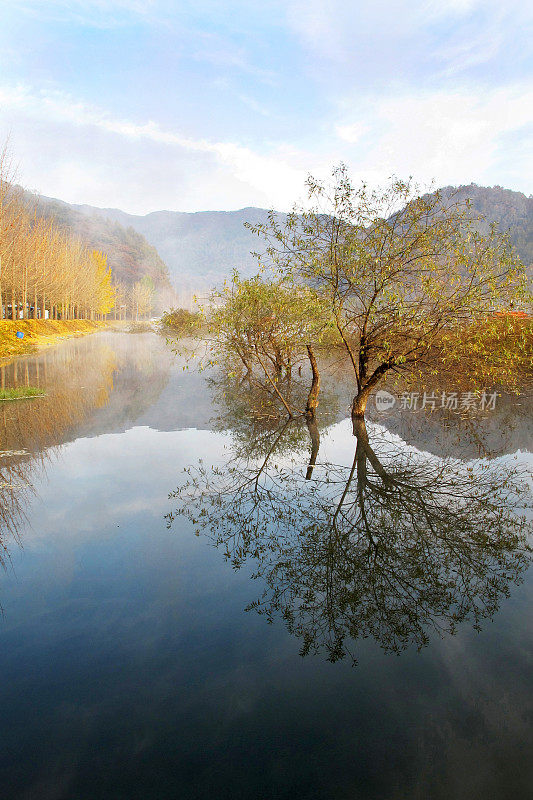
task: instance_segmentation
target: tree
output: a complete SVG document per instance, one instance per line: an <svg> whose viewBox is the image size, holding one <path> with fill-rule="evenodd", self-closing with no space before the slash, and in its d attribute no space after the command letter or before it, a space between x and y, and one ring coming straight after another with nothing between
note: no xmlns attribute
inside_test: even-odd
<svg viewBox="0 0 533 800"><path fill-rule="evenodd" d="M168 311L163 313L161 317L161 324L178 336L183 337L196 335L201 331L202 318L199 312L195 312L182 308L172 308Z"/></svg>
<svg viewBox="0 0 533 800"><path fill-rule="evenodd" d="M112 274L110 269L107 264L107 255L100 251L92 250L91 257L95 265L95 278L99 299L98 312L103 315L106 315L114 308L116 299L116 291L112 285Z"/></svg>
<svg viewBox="0 0 533 800"><path fill-rule="evenodd" d="M307 359L311 369L311 381L304 412L309 417L314 417L318 403L320 378L314 346L321 342L328 328L328 321L321 300L305 286L298 287L288 280L272 280L259 275L244 281L235 273L232 280L210 296L207 318L210 363L220 359L237 359L243 365L250 380L259 380L273 391L289 415L293 416L296 410L290 403L289 396L294 368Z"/></svg>
<svg viewBox="0 0 533 800"><path fill-rule="evenodd" d="M527 282L524 268L510 244L493 226L484 237L476 229L468 204L437 192L424 195L409 181L394 180L382 190L370 190L364 183L357 189L350 180L346 167L342 164L334 170L329 185L310 178L307 183L311 209L295 209L281 224L273 211L266 225L248 226L268 243L262 262L276 268L284 278L300 286L302 282L332 317L340 346L344 348L352 366L356 385L352 406L353 419L363 417L369 397L381 380L390 372L405 373L427 365L438 368L454 345L466 349L471 338L479 337L479 324L485 324L494 312L528 302ZM484 376L491 367L490 352L484 351L481 356L486 361Z"/></svg>
<svg viewBox="0 0 533 800"><path fill-rule="evenodd" d="M141 317L148 317L151 313L154 291L154 287L153 282L149 276L145 276L131 287L130 297L131 315L132 319L138 320Z"/></svg>
<svg viewBox="0 0 533 800"><path fill-rule="evenodd" d="M43 219L38 214L35 200L14 183L15 174L10 166L8 153L5 147L0 154L0 318L58 318L67 319L107 315L113 307L115 294L111 284L111 272L107 265L107 257L103 252L89 250L85 243L64 231L53 219Z"/></svg>

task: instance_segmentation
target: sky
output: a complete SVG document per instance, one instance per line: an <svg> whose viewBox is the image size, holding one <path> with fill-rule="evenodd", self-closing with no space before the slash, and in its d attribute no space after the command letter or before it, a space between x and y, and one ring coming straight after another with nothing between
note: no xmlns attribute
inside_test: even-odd
<svg viewBox="0 0 533 800"><path fill-rule="evenodd" d="M304 200L307 174L325 178L336 163L346 162L354 180L379 185L393 175L439 186L464 184L499 185L531 194L532 190L533 89L531 52L533 4L519 0L182 0L0 0L0 144L7 139L20 181L26 188L70 202L117 208L139 214L162 209L181 211L230 210L254 205L285 210Z"/></svg>

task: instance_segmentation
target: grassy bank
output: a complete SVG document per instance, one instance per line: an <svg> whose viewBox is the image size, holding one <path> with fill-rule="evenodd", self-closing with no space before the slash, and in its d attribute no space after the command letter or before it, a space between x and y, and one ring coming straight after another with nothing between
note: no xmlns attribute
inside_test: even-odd
<svg viewBox="0 0 533 800"><path fill-rule="evenodd" d="M44 391L42 388L29 386L27 387L19 387L7 389L0 389L0 401L7 401L38 397L44 396Z"/></svg>
<svg viewBox="0 0 533 800"><path fill-rule="evenodd" d="M7 359L35 351L37 348L49 346L64 338L85 335L107 325L107 323L87 320L20 320L16 321L6 320L0 320L0 360ZM24 338L16 338L17 331L24 332Z"/></svg>

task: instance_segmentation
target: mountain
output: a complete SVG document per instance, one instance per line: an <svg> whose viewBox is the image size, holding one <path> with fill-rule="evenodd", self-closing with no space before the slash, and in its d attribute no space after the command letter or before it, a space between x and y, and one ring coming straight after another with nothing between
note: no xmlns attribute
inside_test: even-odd
<svg viewBox="0 0 533 800"><path fill-rule="evenodd" d="M153 244L168 265L172 281L175 287L186 294L188 289L196 291L207 290L236 269L243 274L253 274L257 268L257 262L250 252L262 248L262 242L244 226L244 222L263 223L267 222L268 210L251 207L229 212L209 211L192 213L165 211L156 211L143 216L131 215L116 209L95 209L89 206L76 206L80 212L89 216L94 214L103 215L121 225L133 228Z"/></svg>
<svg viewBox="0 0 533 800"><path fill-rule="evenodd" d="M142 216L134 215L115 209L100 209L85 205L72 206L56 201L46 201L57 203L60 212L75 222L78 229L99 232L102 249L106 249L106 237L110 238L113 252L119 256L120 274L134 274L141 264L153 275L160 275L160 280L164 281L164 265L157 252L168 266L171 280L179 294L179 304L186 306L190 304L193 291L201 293L231 274L233 268L246 275L254 273L258 265L250 252L262 249L263 243L244 226L244 222L263 223L267 221L268 210L251 207L229 212L206 211L193 213L166 211L157 211ZM448 195L455 191L457 199L472 199L473 214L484 214L488 222L496 222L502 230L508 231L524 263L528 266L533 265L533 198L498 186L490 188L471 184L458 187L445 187L444 192ZM130 248L138 251L138 260L132 263L127 253ZM148 251L145 241L158 250ZM134 239L135 232L145 239Z"/></svg>
<svg viewBox="0 0 533 800"><path fill-rule="evenodd" d="M175 302L175 293L171 283L168 268L155 247L147 242L143 235L130 226L125 227L94 208L91 214L83 212L78 208L62 201L42 196L27 195L30 203L36 203L37 215L47 219L53 218L58 226L80 238L92 248L105 252L108 257L108 264L112 269L114 280L130 286L145 277L151 278L155 289L155 307L162 310Z"/></svg>
<svg viewBox="0 0 533 800"><path fill-rule="evenodd" d="M442 191L448 196L453 193L457 200L471 199L473 214L482 215L486 218L480 225L481 232L486 232L491 222L497 224L502 232L508 232L512 242L525 266L533 267L533 196L495 186L490 188L471 184L457 187L444 187Z"/></svg>

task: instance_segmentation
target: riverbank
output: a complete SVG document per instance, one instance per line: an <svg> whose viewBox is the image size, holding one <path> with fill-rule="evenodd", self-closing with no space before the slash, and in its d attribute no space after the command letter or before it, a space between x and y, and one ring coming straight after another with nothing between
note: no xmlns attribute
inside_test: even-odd
<svg viewBox="0 0 533 800"><path fill-rule="evenodd" d="M81 319L75 320L35 320L31 319L14 321L10 320L0 320L0 362L22 355L33 352L38 348L51 346L61 340L67 338L86 335L108 325L109 323ZM24 338L16 338L17 330L24 334Z"/></svg>

